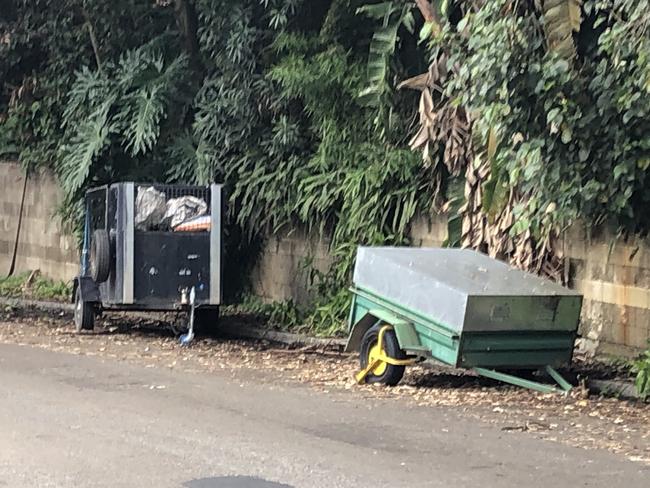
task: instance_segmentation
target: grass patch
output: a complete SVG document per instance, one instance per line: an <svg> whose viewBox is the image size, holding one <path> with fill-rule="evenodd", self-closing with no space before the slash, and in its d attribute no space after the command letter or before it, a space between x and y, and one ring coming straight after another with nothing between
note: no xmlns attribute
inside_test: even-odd
<svg viewBox="0 0 650 488"><path fill-rule="evenodd" d="M244 315L252 317L262 327L285 332L299 333L319 337L330 337L345 336L345 326L335 315L330 312L331 308L327 306L315 308L303 307L296 304L293 300L279 301L267 303L255 295L247 294L239 302L223 306L222 313L226 315ZM321 320L314 321L313 316L317 314ZM347 300L344 306L349 307ZM350 301L346 293L345 299Z"/></svg>
<svg viewBox="0 0 650 488"><path fill-rule="evenodd" d="M636 375L635 380L635 386L640 397L644 400L650 398L650 339L648 342L648 349L641 354L633 363L631 370L632 373Z"/></svg>
<svg viewBox="0 0 650 488"><path fill-rule="evenodd" d="M253 295L246 295L240 302L227 305L222 308L224 314L231 315L249 315L253 317L266 327L278 330L296 332L303 325L305 317L304 311L302 310L291 300L281 302L265 303L260 298Z"/></svg>
<svg viewBox="0 0 650 488"><path fill-rule="evenodd" d="M0 278L0 296L12 298L22 298L38 300L59 301L68 301L71 294L71 285L65 282L53 280L43 276L38 271L34 271L4 278Z"/></svg>

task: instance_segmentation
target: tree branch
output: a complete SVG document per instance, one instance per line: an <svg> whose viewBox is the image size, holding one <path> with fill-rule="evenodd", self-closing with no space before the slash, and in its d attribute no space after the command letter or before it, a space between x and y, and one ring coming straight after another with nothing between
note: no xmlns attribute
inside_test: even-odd
<svg viewBox="0 0 650 488"><path fill-rule="evenodd" d="M94 54L97 67L99 72L102 72L102 65L99 51L99 47L94 28L89 15L85 8L82 8L82 13L85 19L89 34Z"/></svg>
<svg viewBox="0 0 650 488"><path fill-rule="evenodd" d="M432 22L440 28L441 26L441 20L436 10L429 0L415 0L416 5L422 14L426 22Z"/></svg>
<svg viewBox="0 0 650 488"><path fill-rule="evenodd" d="M184 39L185 47L187 53L190 58L191 66L199 73L203 72L203 66L200 59L198 36L198 20L195 6L193 0L175 0L175 9L176 17L180 32Z"/></svg>

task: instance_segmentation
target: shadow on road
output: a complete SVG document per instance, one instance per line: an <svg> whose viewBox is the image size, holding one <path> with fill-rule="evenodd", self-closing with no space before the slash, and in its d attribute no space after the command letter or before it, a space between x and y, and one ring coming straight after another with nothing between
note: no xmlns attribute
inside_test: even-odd
<svg viewBox="0 0 650 488"><path fill-rule="evenodd" d="M184 484L185 487L190 488L293 488L289 485L264 480L259 478L244 476L229 476L227 477L219 477L198 479L190 481Z"/></svg>

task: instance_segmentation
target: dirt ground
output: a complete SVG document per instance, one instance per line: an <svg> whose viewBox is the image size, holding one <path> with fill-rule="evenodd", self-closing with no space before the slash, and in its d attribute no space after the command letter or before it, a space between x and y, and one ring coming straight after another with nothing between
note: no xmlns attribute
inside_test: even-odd
<svg viewBox="0 0 650 488"><path fill-rule="evenodd" d="M586 449L605 449L625 456L631 460L650 465L650 404L602 397L579 387L566 396L558 394L543 394L505 385L467 373L427 364L409 368L401 384L392 388L373 385L356 386L352 376L358 369L357 357L332 350L285 346L258 340L240 340L223 337L200 338L190 347L181 347L169 322L136 318L118 314L106 316L100 320L94 332L75 335L70 317L65 314L45 314L41 312L28 312L7 308L0 315L0 342L27 345L73 354L99 356L143 364L148 367L177 368L184 371L254 371L271 381L300 383L322 391L345 391L362 401L366 398L385 398L398 399L408 405L431 406L441 405L453 407L464 414L498 426L505 432L523 431L537 437ZM577 362L573 370L580 376L589 375L599 368ZM224 317L224 320L236 325L239 317Z"/></svg>

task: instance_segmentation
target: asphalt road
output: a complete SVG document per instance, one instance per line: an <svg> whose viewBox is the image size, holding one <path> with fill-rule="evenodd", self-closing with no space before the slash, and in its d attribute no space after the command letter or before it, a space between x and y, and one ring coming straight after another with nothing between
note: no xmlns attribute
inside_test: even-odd
<svg viewBox="0 0 650 488"><path fill-rule="evenodd" d="M321 393L300 385L292 386L254 373L189 374L160 368L149 368L106 359L63 354L24 346L0 345L0 487L184 487L193 488L440 487L550 487L617 486L649 488L650 468L604 451L587 451L537 439L524 433L507 433L494 426L458 416L452 409L427 407L407 408L395 400L362 400L345 392Z"/></svg>

